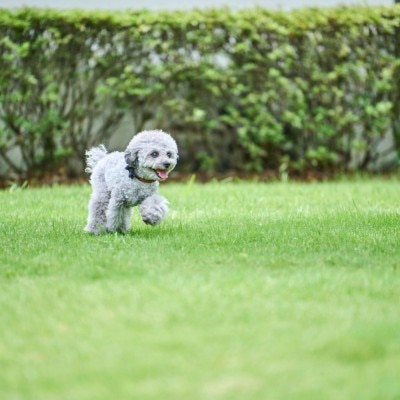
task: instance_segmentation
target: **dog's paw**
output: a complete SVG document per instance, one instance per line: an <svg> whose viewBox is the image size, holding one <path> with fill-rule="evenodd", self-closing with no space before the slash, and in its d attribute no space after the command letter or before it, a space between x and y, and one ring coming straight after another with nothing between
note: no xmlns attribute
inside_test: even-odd
<svg viewBox="0 0 400 400"><path fill-rule="evenodd" d="M168 212L168 204L167 200L163 197L159 195L154 195L147 198L140 204L139 209L143 222L150 225L156 225L160 224L167 214Z"/></svg>
<svg viewBox="0 0 400 400"><path fill-rule="evenodd" d="M99 235L106 232L104 231L106 231L104 227L98 226L87 226L84 228L84 232L94 235Z"/></svg>
<svg viewBox="0 0 400 400"><path fill-rule="evenodd" d="M145 224L152 225L152 226L159 225L162 221L164 219L164 215L162 215L162 213L156 211L156 210L152 210L154 211L149 212L144 215L142 215L142 219Z"/></svg>

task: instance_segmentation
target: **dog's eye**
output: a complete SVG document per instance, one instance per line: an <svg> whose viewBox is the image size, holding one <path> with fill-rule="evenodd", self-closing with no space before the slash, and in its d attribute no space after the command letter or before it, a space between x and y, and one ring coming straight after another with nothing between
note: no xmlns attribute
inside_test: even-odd
<svg viewBox="0 0 400 400"><path fill-rule="evenodd" d="M171 152L167 152L167 157L170 158L172 157L172 153Z"/></svg>
<svg viewBox="0 0 400 400"><path fill-rule="evenodd" d="M157 151L153 151L151 154L151 157L156 158L160 155L159 154Z"/></svg>

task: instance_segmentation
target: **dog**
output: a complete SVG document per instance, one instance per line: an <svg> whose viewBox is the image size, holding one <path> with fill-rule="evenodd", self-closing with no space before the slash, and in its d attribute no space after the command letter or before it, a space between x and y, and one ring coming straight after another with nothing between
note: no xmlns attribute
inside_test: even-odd
<svg viewBox="0 0 400 400"><path fill-rule="evenodd" d="M90 176L90 181L92 188L92 192L89 203L89 212L87 224L84 231L96 235L106 232L117 232L125 234L130 228L131 223L132 207L138 206L143 222L150 225L159 225L168 213L168 201L162 196L157 193L159 182L166 180L169 174L176 166L178 159L178 147L171 135L161 130L147 130L136 134L129 143L125 151L109 153L103 144L86 151L86 171Z"/></svg>

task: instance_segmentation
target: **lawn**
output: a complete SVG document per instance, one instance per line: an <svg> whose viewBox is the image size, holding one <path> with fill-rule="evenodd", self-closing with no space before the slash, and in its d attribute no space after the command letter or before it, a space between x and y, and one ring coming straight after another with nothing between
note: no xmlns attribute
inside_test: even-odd
<svg viewBox="0 0 400 400"><path fill-rule="evenodd" d="M162 226L154 227L143 225L135 213L131 231L126 235L112 234L95 237L83 233L90 190L88 186L21 189L0 192L0 400L23 400L196 399L263 400L400 399L400 181L394 178L323 183L276 183L230 182L199 185L192 182L162 184L161 192L171 201L171 212Z"/></svg>

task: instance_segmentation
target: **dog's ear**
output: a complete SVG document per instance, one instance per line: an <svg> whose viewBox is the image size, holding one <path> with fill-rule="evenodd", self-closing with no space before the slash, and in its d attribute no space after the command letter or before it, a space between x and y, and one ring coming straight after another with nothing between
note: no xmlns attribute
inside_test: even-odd
<svg viewBox="0 0 400 400"><path fill-rule="evenodd" d="M129 167L130 166L136 166L138 162L138 151L136 150L131 150L127 149L125 152L125 160Z"/></svg>

